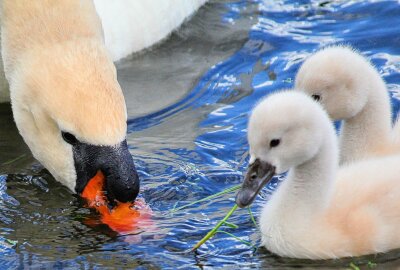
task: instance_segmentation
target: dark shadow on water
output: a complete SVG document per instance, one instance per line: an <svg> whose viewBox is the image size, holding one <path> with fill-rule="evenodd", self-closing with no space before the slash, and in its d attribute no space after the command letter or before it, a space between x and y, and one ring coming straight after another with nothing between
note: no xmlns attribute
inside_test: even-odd
<svg viewBox="0 0 400 270"><path fill-rule="evenodd" d="M22 169L27 165L32 163L34 160L27 145L24 142L17 129L13 118L11 109L11 105L7 103L0 103L0 173L10 172L8 173L18 172Z"/></svg>
<svg viewBox="0 0 400 270"><path fill-rule="evenodd" d="M318 260L296 259L280 257L271 253L263 247L258 248L258 255L260 259L262 259L261 267L264 269L275 269L276 266L280 269L329 269L343 269L343 268L355 270L354 265L362 269L398 269L400 266L399 258L400 260L400 250L394 250L388 253L349 258L334 259L328 260ZM282 268L278 266L284 266Z"/></svg>
<svg viewBox="0 0 400 270"><path fill-rule="evenodd" d="M129 264L135 265L151 265L155 267L151 262L137 258L133 261L125 254L118 255L118 251L124 251L129 250L129 243L121 241L119 245L113 245L120 236L105 225L100 223L98 214L93 210L84 207L85 203L81 198L73 194L66 188L55 181L47 171L39 168L33 168L30 174L9 174L6 179L7 186L0 183L2 198L0 202L0 237L6 237L7 241L13 243L12 249L16 252L9 259L23 256L23 265L31 267L37 267L44 261L52 261L57 257L62 258L66 262L70 260L74 261L73 265L79 264L79 257L91 257L97 253L99 258L103 258L101 263L94 259L88 259L92 265L111 266L125 266ZM25 254L31 254L30 262L25 259ZM108 261L109 255L117 260L116 262ZM56 266L59 262L49 263L48 267ZM63 268L70 264L62 264ZM106 249L111 244L112 248ZM35 258L41 258L38 262ZM118 261L119 257L123 261ZM112 249L113 253L109 254Z"/></svg>

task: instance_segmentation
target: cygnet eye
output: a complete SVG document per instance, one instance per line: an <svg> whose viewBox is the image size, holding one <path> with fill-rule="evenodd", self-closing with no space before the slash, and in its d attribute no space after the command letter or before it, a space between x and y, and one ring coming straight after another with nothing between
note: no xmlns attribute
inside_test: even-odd
<svg viewBox="0 0 400 270"><path fill-rule="evenodd" d="M270 142L270 147L272 148L278 146L280 143L280 139L272 139Z"/></svg>
<svg viewBox="0 0 400 270"><path fill-rule="evenodd" d="M317 94L313 94L311 97L316 101L318 102L319 100L320 102L321 96Z"/></svg>
<svg viewBox="0 0 400 270"><path fill-rule="evenodd" d="M79 142L77 138L73 135L71 133L65 132L61 132L62 136L62 137L64 140L66 142L72 145L73 145Z"/></svg>

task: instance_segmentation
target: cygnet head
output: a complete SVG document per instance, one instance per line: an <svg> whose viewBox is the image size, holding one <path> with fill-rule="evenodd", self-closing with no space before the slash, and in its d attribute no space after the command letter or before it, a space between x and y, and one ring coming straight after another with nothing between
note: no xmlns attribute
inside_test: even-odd
<svg viewBox="0 0 400 270"><path fill-rule="evenodd" d="M376 76L376 71L368 60L351 48L343 46L328 47L310 56L301 66L295 79L295 88L306 93L322 104L332 119L339 120L343 120L351 118L358 114L364 107L368 101L369 77Z"/></svg>
<svg viewBox="0 0 400 270"><path fill-rule="evenodd" d="M250 205L262 187L266 185L272 178L275 173L280 174L285 172L292 168L305 163L315 157L319 151L327 134L335 134L327 114L318 103L303 93L296 91L284 91L270 95L256 106L253 111L250 118L248 128L248 140L250 148L250 164L243 185L236 198L236 202L241 208Z"/></svg>
<svg viewBox="0 0 400 270"><path fill-rule="evenodd" d="M106 51L93 42L84 47L75 44L55 46L25 59L24 64L17 68L13 80L10 84L13 88L11 94L14 117L21 134L35 156L50 172L57 180L77 193L81 193L90 179L100 170L105 176L105 191L111 202L115 200L123 202L134 200L139 192L139 181L132 157L129 152L125 137L127 129L127 117L125 101L116 77L116 70Z"/></svg>

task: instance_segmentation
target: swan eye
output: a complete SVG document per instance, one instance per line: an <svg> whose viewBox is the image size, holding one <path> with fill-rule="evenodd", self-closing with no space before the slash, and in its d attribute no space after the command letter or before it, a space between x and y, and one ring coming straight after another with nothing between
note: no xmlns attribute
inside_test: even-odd
<svg viewBox="0 0 400 270"><path fill-rule="evenodd" d="M71 133L65 132L61 132L62 136L62 137L64 140L66 142L72 145L77 143L79 142L77 138L73 135Z"/></svg>
<svg viewBox="0 0 400 270"><path fill-rule="evenodd" d="M320 95L314 94L311 96L315 101L319 102L317 101L320 101L321 97Z"/></svg>
<svg viewBox="0 0 400 270"><path fill-rule="evenodd" d="M272 148L278 146L280 143L280 139L274 139L270 141L270 147Z"/></svg>

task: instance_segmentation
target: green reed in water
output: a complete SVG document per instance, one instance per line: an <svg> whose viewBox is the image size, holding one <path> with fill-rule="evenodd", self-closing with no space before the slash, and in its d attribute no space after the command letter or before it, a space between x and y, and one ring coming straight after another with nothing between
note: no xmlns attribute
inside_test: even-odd
<svg viewBox="0 0 400 270"><path fill-rule="evenodd" d="M224 225L230 228L237 229L240 227L235 224L231 223L227 221L234 212L238 207L236 203L232 208L222 220L212 229L193 247L191 251L195 251L197 249L217 233L222 233L226 234L245 244L254 248L256 247L251 243L247 241L241 239L233 234L219 229L220 227ZM175 213L179 211L199 203L211 200L226 194L239 190L241 187L241 185L237 185L232 187L231 187L222 191L206 197L201 199L179 207L174 207L169 213ZM257 224L249 206L248 208L250 218L257 228Z"/></svg>
<svg viewBox="0 0 400 270"><path fill-rule="evenodd" d="M224 233L249 246L256 248L252 243L241 239L238 237L228 232L223 231L219 230L220 227L224 225L228 226L228 227L236 229L239 228L237 225L227 222L229 218L234 212L238 207L237 203L232 208L220 222L218 222L216 226L211 230L193 247L191 251L195 251L196 250L202 245L215 235L217 233ZM249 214L252 221L257 228L257 224L253 215L250 207L248 207Z"/></svg>
<svg viewBox="0 0 400 270"><path fill-rule="evenodd" d="M209 196L193 202L179 207L175 208L170 211L170 213L174 213L181 210L196 204L206 201L211 200L218 197L228 193L236 191L240 189L241 185L237 185L232 187L231 187L215 194Z"/></svg>
<svg viewBox="0 0 400 270"><path fill-rule="evenodd" d="M238 206L236 203L232 208L222 220L211 230L206 234L206 236L201 239L192 249L192 251L195 251L197 249L208 240L216 234L219 228L223 225L224 225L227 220L233 213L238 207Z"/></svg>
<svg viewBox="0 0 400 270"><path fill-rule="evenodd" d="M23 154L13 159L3 163L3 164L0 165L9 165L25 157L27 155Z"/></svg>

